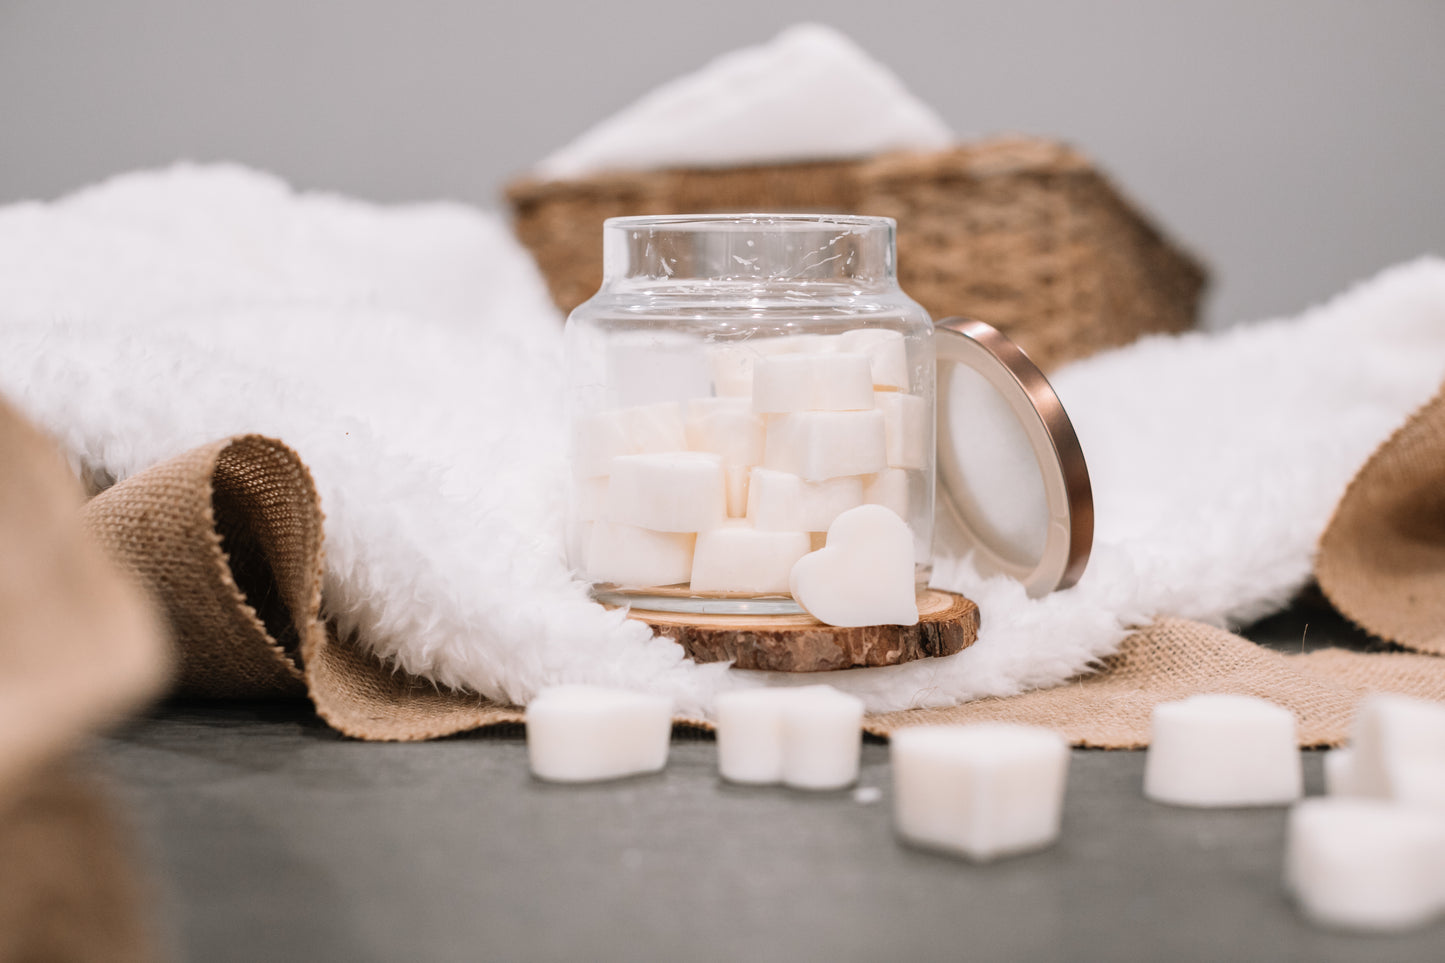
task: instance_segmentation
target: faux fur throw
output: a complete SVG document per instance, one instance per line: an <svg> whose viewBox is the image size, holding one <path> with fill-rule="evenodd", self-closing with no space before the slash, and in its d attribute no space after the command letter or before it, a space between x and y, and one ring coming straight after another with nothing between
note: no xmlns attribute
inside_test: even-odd
<svg viewBox="0 0 1445 963"><path fill-rule="evenodd" d="M277 436L298 450L314 472L327 514L325 608L344 633L411 672L504 701L525 702L544 684L582 681L670 692L682 714L703 713L720 688L772 680L686 660L678 646L593 603L564 565L560 527L565 436L559 387L561 323L528 259L497 216L453 204L382 208L334 197L294 194L276 180L234 167L187 167L123 177L54 203L0 209L0 389L60 439L77 470L116 480L206 441L250 430ZM1281 608L1308 578L1313 546L1344 486L1374 448L1445 378L1445 262L1426 259L1395 268L1298 317L1237 327L1222 334L1156 338L1076 364L1053 377L1089 458L1098 513L1093 561L1079 586L1035 602L1007 579L980 580L953 546L939 545L935 583L977 599L983 615L980 641L958 656L893 668L831 673L824 681L865 696L872 711L939 705L1063 682L1115 648L1129 628L1162 614L1230 624Z"/></svg>

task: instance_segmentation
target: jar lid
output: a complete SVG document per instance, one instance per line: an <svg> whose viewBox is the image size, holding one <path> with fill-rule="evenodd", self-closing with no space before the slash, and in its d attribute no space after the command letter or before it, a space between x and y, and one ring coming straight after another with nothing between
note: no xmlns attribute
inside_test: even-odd
<svg viewBox="0 0 1445 963"><path fill-rule="evenodd" d="M986 574L1003 573L1020 580L1033 598L1077 583L1086 566L1093 538L1093 498L1086 462L1072 425L1048 379L1018 346L988 324L954 316L935 323L938 372L938 497L940 526L952 526L951 535L974 550L977 567Z"/></svg>

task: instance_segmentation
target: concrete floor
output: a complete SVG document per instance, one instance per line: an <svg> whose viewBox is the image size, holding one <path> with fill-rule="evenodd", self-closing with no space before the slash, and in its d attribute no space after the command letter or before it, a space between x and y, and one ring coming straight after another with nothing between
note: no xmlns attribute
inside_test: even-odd
<svg viewBox="0 0 1445 963"><path fill-rule="evenodd" d="M887 746L865 744L860 788L882 792L810 795L778 789L743 789L718 782L711 739L679 734L666 772L594 787L557 787L530 779L521 730L414 745L363 744L337 736L300 704L172 704L101 741L94 750L129 808L157 877L164 922L177 958L188 960L994 960L1440 960L1445 924L1400 937L1365 937L1323 932L1301 921L1279 886L1285 810L1188 811L1150 803L1141 797L1143 753L1076 751L1072 758L1061 842L1049 851L982 866L903 847L890 834ZM1252 630L1265 643L1298 648L1307 622L1309 647L1334 641L1369 644L1335 617L1301 608ZM1306 790L1321 791L1321 753L1305 753Z"/></svg>

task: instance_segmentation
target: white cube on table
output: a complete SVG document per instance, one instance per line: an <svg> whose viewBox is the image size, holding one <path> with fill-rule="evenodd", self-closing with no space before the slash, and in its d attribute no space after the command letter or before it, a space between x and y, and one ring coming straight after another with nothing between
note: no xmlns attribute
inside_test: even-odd
<svg viewBox="0 0 1445 963"><path fill-rule="evenodd" d="M1323 765L1325 789L1327 794L1337 796L1362 796L1367 795L1356 776L1355 771L1353 750L1345 747L1328 750L1324 756Z"/></svg>
<svg viewBox="0 0 1445 963"><path fill-rule="evenodd" d="M919 396L894 392L876 392L875 407L884 414L887 461L890 468L923 469L928 465L933 443L929 408L925 399Z"/></svg>
<svg viewBox="0 0 1445 963"><path fill-rule="evenodd" d="M620 456L612 460L606 512L609 521L665 532L701 532L720 526L727 517L726 481L720 455L688 451L663 453Z"/></svg>
<svg viewBox="0 0 1445 963"><path fill-rule="evenodd" d="M1445 821L1432 813L1373 799L1340 797L1306 799L1291 810L1286 836L1285 883L1306 915L1320 925L1362 931L1398 931L1430 923L1445 909Z"/></svg>
<svg viewBox="0 0 1445 963"><path fill-rule="evenodd" d="M698 534L690 582L692 590L698 592L769 594L787 595L789 576L795 562L810 550L810 540L805 532L761 531L748 526L729 525Z"/></svg>
<svg viewBox="0 0 1445 963"><path fill-rule="evenodd" d="M786 412L864 410L874 408L873 387L868 358L863 354L803 353L760 357L754 364L752 404L756 412L769 414Z"/></svg>
<svg viewBox="0 0 1445 963"><path fill-rule="evenodd" d="M869 358L872 383L877 387L890 388L900 391L908 391L910 387L910 373L904 336L900 332L888 329L860 328L838 335L839 351L862 353Z"/></svg>
<svg viewBox="0 0 1445 963"><path fill-rule="evenodd" d="M588 577L595 581L635 587L662 586L688 582L691 573L696 534L664 532L604 521L591 522L586 551L583 556Z"/></svg>
<svg viewBox="0 0 1445 963"><path fill-rule="evenodd" d="M863 504L877 504L890 509L902 519L908 521L911 504L910 493L910 476L907 470L895 468L889 468L872 475L863 476Z"/></svg>
<svg viewBox="0 0 1445 963"><path fill-rule="evenodd" d="M574 423L572 452L574 474L579 477L594 477L609 474L612 458L624 455L687 450L687 442L682 407L677 401L657 404L605 410L578 417Z"/></svg>
<svg viewBox="0 0 1445 963"><path fill-rule="evenodd" d="M888 467L886 433L883 413L876 410L861 411L811 411L769 416L766 428L763 467L795 474L810 482L845 476L872 474Z"/></svg>
<svg viewBox="0 0 1445 963"><path fill-rule="evenodd" d="M527 706L525 722L528 752L532 772L540 779L561 782L596 781L661 770L665 766L670 742L672 701L665 696L582 685L562 685L542 689Z"/></svg>
<svg viewBox="0 0 1445 963"><path fill-rule="evenodd" d="M798 687L786 703L782 714L783 782L788 787L818 791L840 789L852 785L858 777L864 707L862 700L827 686Z"/></svg>
<svg viewBox="0 0 1445 963"><path fill-rule="evenodd" d="M863 503L863 483L860 477L849 476L808 483L797 475L763 468L753 468L748 487L748 519L760 530L782 531L825 532L840 513Z"/></svg>
<svg viewBox="0 0 1445 963"><path fill-rule="evenodd" d="M715 453L721 456L725 466L751 466L761 462L764 442L764 423L762 417L754 412L748 398L721 397L693 399L687 403L685 425L687 445L690 450Z"/></svg>
<svg viewBox="0 0 1445 963"><path fill-rule="evenodd" d="M1286 709L1265 700L1241 695L1207 694L1157 705L1153 711L1150 746L1147 752L1144 791L1147 798L1175 805L1197 807L1225 807L1284 805L1301 797L1302 778L1294 715Z"/></svg>
<svg viewBox="0 0 1445 963"><path fill-rule="evenodd" d="M857 780L861 747L863 702L826 685L740 690L719 695L715 703L719 770L725 780L749 784L783 783L796 789L825 790L844 788Z"/></svg>
<svg viewBox="0 0 1445 963"><path fill-rule="evenodd" d="M1398 695L1372 695L1362 700L1357 710L1352 739L1354 782L1360 794L1434 809L1445 815L1445 705Z"/></svg>
<svg viewBox="0 0 1445 963"><path fill-rule="evenodd" d="M1069 755L1067 741L1050 729L1004 724L913 726L891 734L895 829L904 840L920 846L959 854L981 861L1049 846L1059 834Z"/></svg>

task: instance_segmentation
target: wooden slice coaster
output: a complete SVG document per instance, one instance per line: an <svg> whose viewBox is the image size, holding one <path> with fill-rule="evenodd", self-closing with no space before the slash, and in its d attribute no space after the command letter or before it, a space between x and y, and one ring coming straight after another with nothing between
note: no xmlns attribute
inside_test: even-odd
<svg viewBox="0 0 1445 963"><path fill-rule="evenodd" d="M681 644L688 655L698 662L733 660L736 668L786 672L811 672L900 664L924 658L953 655L975 642L979 627L979 610L975 603L959 595L929 589L919 596L920 622L912 626L885 625L853 628L824 625L808 615L736 616L661 612L632 609L628 615Z"/></svg>

